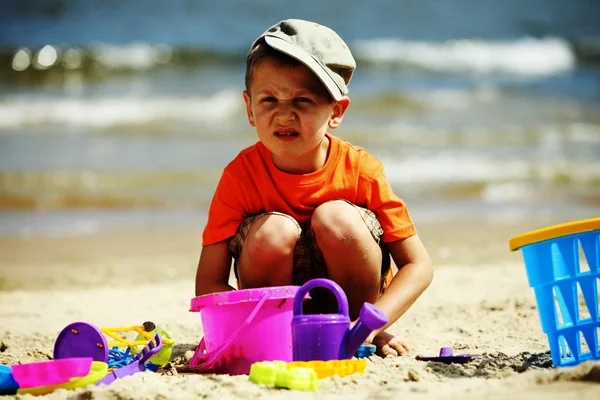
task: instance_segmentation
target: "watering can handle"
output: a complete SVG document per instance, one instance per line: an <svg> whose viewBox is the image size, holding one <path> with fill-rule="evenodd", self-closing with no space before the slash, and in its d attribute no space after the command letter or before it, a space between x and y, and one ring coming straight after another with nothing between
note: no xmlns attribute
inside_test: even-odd
<svg viewBox="0 0 600 400"><path fill-rule="evenodd" d="M219 348L211 352L205 353L206 347L204 336L200 341L190 362L190 367L198 367L203 370L207 370L211 368L242 330L248 326L252 321L265 302L270 296L270 292L265 292L259 301L243 323L239 326Z"/></svg>
<svg viewBox="0 0 600 400"><path fill-rule="evenodd" d="M293 316L302 315L302 303L307 293L312 289L316 287L323 287L328 289L335 295L338 305L338 313L348 317L349 315L348 303L346 294L340 286L332 280L323 278L315 278L305 283L297 292L294 298L293 309Z"/></svg>

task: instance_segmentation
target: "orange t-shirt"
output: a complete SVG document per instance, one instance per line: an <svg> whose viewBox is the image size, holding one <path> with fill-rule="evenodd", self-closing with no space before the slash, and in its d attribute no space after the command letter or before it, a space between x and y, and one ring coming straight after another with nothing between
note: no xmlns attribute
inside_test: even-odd
<svg viewBox="0 0 600 400"><path fill-rule="evenodd" d="M374 212L383 228L382 241L389 242L404 239L415 234L415 228L403 201L394 194L385 176L381 162L364 149L354 146L328 134L330 141L329 155L324 166L317 171L307 174L288 174L278 169L273 163L270 152L263 144L259 142L241 151L238 155L224 170L210 205L208 220L203 233L203 246L210 245L234 236L239 226L246 217L272 211L282 212L295 218L303 228L307 225L315 208L329 200L344 199Z"/></svg>

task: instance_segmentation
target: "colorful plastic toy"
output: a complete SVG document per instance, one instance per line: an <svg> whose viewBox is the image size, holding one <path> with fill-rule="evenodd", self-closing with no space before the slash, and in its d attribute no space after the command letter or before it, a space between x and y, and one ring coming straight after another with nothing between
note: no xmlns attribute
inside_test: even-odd
<svg viewBox="0 0 600 400"><path fill-rule="evenodd" d="M85 387L91 384L95 384L107 374L108 370L108 366L106 363L98 361L92 361L90 372L86 376L80 377L75 377L70 379L65 382L52 385L42 386L27 388L19 388L16 392L20 394L43 395L54 391L58 389L66 389L68 390Z"/></svg>
<svg viewBox="0 0 600 400"><path fill-rule="evenodd" d="M158 331L153 323L147 322L142 326L99 329L93 325L85 322L74 322L63 329L59 334L54 345L54 360L9 366L0 366L0 394L26 394L39 395L49 393L59 388L72 389L93 384L108 384L119 378L149 369L156 371L157 364L148 363L151 358L156 359L163 347L163 340L158 332L152 338L147 330ZM129 341L115 334L115 332L138 331L138 337L148 338L149 341L139 340ZM166 363L171 354L171 348L168 353L158 359ZM132 355L130 351L144 344L142 351ZM105 334L115 339L116 342L107 343ZM126 351L120 351L118 346L126 346ZM173 344L172 340L168 339L169 344Z"/></svg>
<svg viewBox="0 0 600 400"><path fill-rule="evenodd" d="M297 366L290 367L288 363L281 361L264 361L254 363L250 366L249 380L255 383L270 386L299 390L316 390L318 386L317 379L317 374L313 368L305 368Z"/></svg>
<svg viewBox="0 0 600 400"><path fill-rule="evenodd" d="M357 358L367 358L376 353L376 346L374 345L361 345L356 352L354 356Z"/></svg>
<svg viewBox="0 0 600 400"><path fill-rule="evenodd" d="M282 286L252 289L246 289L215 293L197 297L191 300L191 312L200 312L204 334L189 365L192 370L199 372L211 371L233 375L248 374L253 363L268 360L292 361L291 334L290 326L293 314L292 308L294 296L298 290L299 286ZM266 341L265 338L274 338Z"/></svg>
<svg viewBox="0 0 600 400"><path fill-rule="evenodd" d="M372 331L384 326L387 322L387 318L383 312L370 303L365 303L360 312L358 321L351 330L348 310L348 301L343 289L332 280L319 278L306 282L296 293L293 306L292 333L293 361L333 360L350 359L356 352ZM315 287L323 287L331 290L337 299L338 307L338 314L316 314L306 315L302 314L302 304L306 294Z"/></svg>
<svg viewBox="0 0 600 400"><path fill-rule="evenodd" d="M134 361L135 355L131 353L131 349L129 347L124 351L122 351L117 347L109 349L108 364L109 369L113 369L122 367L127 365Z"/></svg>
<svg viewBox="0 0 600 400"><path fill-rule="evenodd" d="M274 385L276 381L278 374L283 371L287 370L286 362L280 361L265 361L261 362L256 362L252 364L250 369L249 376L249 380L253 382L258 384L269 385Z"/></svg>
<svg viewBox="0 0 600 400"><path fill-rule="evenodd" d="M275 383L275 386L295 390L316 390L318 387L317 377L315 371L309 368L291 368L280 372L277 376Z"/></svg>
<svg viewBox="0 0 600 400"><path fill-rule="evenodd" d="M154 341L153 336L144 329L149 328L156 329L155 325L149 321L140 326L131 326L116 328L98 328L92 324L85 322L74 322L65 327L59 334L55 342L54 349L54 359L81 357L91 357L96 361L101 361L110 364L111 369L123 364L121 359L115 358L123 354L116 352L111 353L111 349L122 347L132 349L131 353L137 352L139 347L147 346L149 341ZM169 347L166 351L158 355L158 360L166 363L171 356L172 348L174 341L170 339L164 339L163 343L168 343ZM143 340L130 341L116 334L123 332L136 332L139 336L143 336ZM116 340L107 343L106 336Z"/></svg>
<svg viewBox="0 0 600 400"><path fill-rule="evenodd" d="M172 349L174 342L166 331L160 327L156 326L152 321L146 321L143 325L143 331L139 333L134 340L134 342L141 341L147 343L156 333L160 333L161 338L163 341L163 346L162 350L149 360L149 362L160 366L166 365L170 360L172 353ZM140 349L136 346L131 347L131 354L136 354Z"/></svg>
<svg viewBox="0 0 600 400"><path fill-rule="evenodd" d="M17 389L19 388L19 384L15 380L13 376L12 371L10 367L5 365L0 365L0 395L12 395L17 393Z"/></svg>
<svg viewBox="0 0 600 400"><path fill-rule="evenodd" d="M41 386L46 386L58 384L66 382L73 378L86 376L90 372L93 359L90 357L82 357L78 358L67 358L38 362L12 365L11 367L13 378L18 383L20 388L31 388Z"/></svg>
<svg viewBox="0 0 600 400"><path fill-rule="evenodd" d="M366 359L350 359L352 360L306 361L295 361L291 362L275 361L265 361L252 364L249 375L249 380L257 384L270 385L275 385L278 378L278 375L284 371L299 369L304 370L309 369L315 372L316 379L322 379L336 375L342 377L358 373L364 373L366 366Z"/></svg>
<svg viewBox="0 0 600 400"><path fill-rule="evenodd" d="M148 347L146 347L140 352L135 355L134 361L124 366L110 372L103 378L97 382L97 385L107 385L120 378L140 372L144 371L147 369L145 364L162 349L162 340L160 335L158 332L153 339L148 342Z"/></svg>
<svg viewBox="0 0 600 400"><path fill-rule="evenodd" d="M155 356L162 350L163 340L158 332L152 338L145 330L144 326L137 326L118 328L111 328L99 329L93 325L85 322L75 322L64 328L58 335L54 348L54 359L58 360L70 357L87 357L107 364L108 374L97 382L97 384L108 384L119 378L149 369L147 364L150 358ZM119 336L114 332L127 332L134 331L145 336L149 336L149 341L129 341ZM130 349L145 343L145 346L140 353L131 354ZM105 334L115 339L115 342L107 342ZM118 346L126 346L126 351L119 351ZM151 328L155 328L154 323ZM144 323L149 327L148 323Z"/></svg>
<svg viewBox="0 0 600 400"><path fill-rule="evenodd" d="M421 356L419 355L415 358L418 360L425 361L429 361L440 362L448 364L455 363L460 363L460 364L469 362L472 358L472 356L468 354L458 355L454 355L452 347L442 347L439 352L439 356Z"/></svg>
<svg viewBox="0 0 600 400"><path fill-rule="evenodd" d="M318 360L314 361L294 361L287 364L287 368L309 368L315 371L318 379L321 379L336 375L343 377L357 373L364 373L366 366L366 359L347 359L345 360L336 360L322 361Z"/></svg>
<svg viewBox="0 0 600 400"><path fill-rule="evenodd" d="M510 239L510 249L513 251L521 249L529 284L534 289L542 330L547 336L554 367L574 366L586 360L600 360L600 218L593 218L544 228L517 236Z"/></svg>
<svg viewBox="0 0 600 400"><path fill-rule="evenodd" d="M95 361L108 362L108 348L106 339L100 330L93 325L85 322L75 322L66 326L58 335L54 345L53 358L58 359L85 357L90 357Z"/></svg>

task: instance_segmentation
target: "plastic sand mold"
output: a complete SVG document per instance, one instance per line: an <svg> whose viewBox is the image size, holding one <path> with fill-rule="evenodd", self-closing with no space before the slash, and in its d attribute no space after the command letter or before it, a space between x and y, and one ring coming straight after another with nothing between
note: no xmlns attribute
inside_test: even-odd
<svg viewBox="0 0 600 400"><path fill-rule="evenodd" d="M312 368L287 368L286 362L280 361L264 361L251 364L249 376L249 381L259 384L297 390L314 390L318 389L317 374Z"/></svg>
<svg viewBox="0 0 600 400"><path fill-rule="evenodd" d="M93 359L90 357L84 357L80 358L68 358L23 364L19 364L11 366L12 373L15 381L18 382L20 388L29 388L52 385L63 383L68 381L72 378L86 376L90 371Z"/></svg>
<svg viewBox="0 0 600 400"><path fill-rule="evenodd" d="M364 373L366 366L366 359L351 359L353 360L305 361L284 362L282 361L271 361L257 362L252 364L249 375L249 380L255 383L259 384L303 390L315 390L317 386L316 380L326 378L335 375L342 377L358 373Z"/></svg>
<svg viewBox="0 0 600 400"><path fill-rule="evenodd" d="M91 368L86 376L79 377L75 377L67 380L66 382L50 385L25 388L19 388L17 391L18 394L22 394L41 395L53 392L54 390L61 389L71 389L82 388L95 383L106 376L108 370L108 366L106 363L98 361L93 361L91 364Z"/></svg>
<svg viewBox="0 0 600 400"><path fill-rule="evenodd" d="M318 379L321 379L335 375L342 377L358 373L364 373L366 366L366 359L351 359L349 360L336 360L322 361L318 360L312 361L296 361L287 363L287 369L298 368L309 368L315 371Z"/></svg>

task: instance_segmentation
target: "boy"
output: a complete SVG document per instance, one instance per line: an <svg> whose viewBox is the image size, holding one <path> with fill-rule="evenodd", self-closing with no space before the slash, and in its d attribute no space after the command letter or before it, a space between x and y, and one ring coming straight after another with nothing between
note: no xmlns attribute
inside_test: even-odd
<svg viewBox="0 0 600 400"><path fill-rule="evenodd" d="M269 286L301 285L311 278L326 277L337 282L347 294L351 319L355 320L364 302L374 303L388 316L389 324L373 333L369 339L377 348L380 355L403 355L415 349L412 342L391 335L383 330L402 316L432 281L433 273L430 258L418 236L404 204L393 192L384 175L382 164L365 150L338 139L326 131L339 127L350 103L347 86L355 67L355 61L343 40L331 29L309 21L287 20L274 25L254 42L247 57L246 89L243 93L249 123L256 129L260 141L241 152L224 170L210 206L196 278L196 296L233 289L228 283L232 257L239 288L248 288ZM332 307L328 293L311 292L314 307L322 311ZM399 269L394 277L390 265L390 253Z"/></svg>

